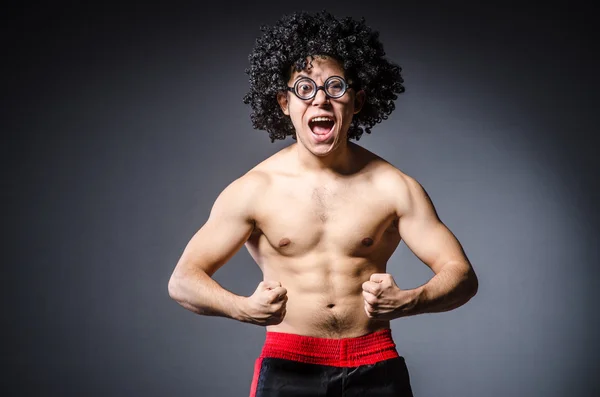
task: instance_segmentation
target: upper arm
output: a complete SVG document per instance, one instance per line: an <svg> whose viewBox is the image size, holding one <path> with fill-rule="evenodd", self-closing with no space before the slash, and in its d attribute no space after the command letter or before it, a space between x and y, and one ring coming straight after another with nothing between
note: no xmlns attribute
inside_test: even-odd
<svg viewBox="0 0 600 397"><path fill-rule="evenodd" d="M465 266L465 270L469 270L470 264L460 243L452 232L440 220L429 196L421 185L411 177L403 175L399 195L397 201L397 208L399 219L399 232L401 237L414 254L437 274L446 263L456 262Z"/></svg>
<svg viewBox="0 0 600 397"><path fill-rule="evenodd" d="M233 182L223 190L214 203L207 221L194 235L185 248L175 268L174 275L184 275L189 272L201 270L211 276L237 252L248 239L254 228L254 205L257 195L266 184L266 175L254 172L245 175Z"/></svg>

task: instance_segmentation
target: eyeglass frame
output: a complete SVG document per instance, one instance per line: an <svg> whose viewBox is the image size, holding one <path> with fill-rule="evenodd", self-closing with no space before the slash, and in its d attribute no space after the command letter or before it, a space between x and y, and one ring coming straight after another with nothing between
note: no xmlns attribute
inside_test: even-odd
<svg viewBox="0 0 600 397"><path fill-rule="evenodd" d="M287 90L293 93L298 98L305 101L314 99L319 90L323 90L327 98L335 99L339 99L346 93L349 88L354 88L352 84L347 82L343 77L334 75L327 78L322 86L318 86L316 82L309 77L304 76L296 81L292 87L286 86ZM315 88L314 92L310 97L306 98L300 97L296 91L296 86L304 80L308 80L312 82ZM335 78L340 79L344 84L344 89L341 95L337 96L332 96L327 92L326 87L329 81Z"/></svg>

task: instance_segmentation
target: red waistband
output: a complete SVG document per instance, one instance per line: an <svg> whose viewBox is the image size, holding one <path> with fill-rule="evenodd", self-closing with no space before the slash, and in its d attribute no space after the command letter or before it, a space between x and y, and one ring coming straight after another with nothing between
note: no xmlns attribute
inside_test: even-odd
<svg viewBox="0 0 600 397"><path fill-rule="evenodd" d="M396 346L392 339L391 330L386 329L358 337L338 339L330 339L275 332L267 332L264 346L260 358L281 358L305 363L343 367L351 367L372 364L399 356L396 350Z"/></svg>

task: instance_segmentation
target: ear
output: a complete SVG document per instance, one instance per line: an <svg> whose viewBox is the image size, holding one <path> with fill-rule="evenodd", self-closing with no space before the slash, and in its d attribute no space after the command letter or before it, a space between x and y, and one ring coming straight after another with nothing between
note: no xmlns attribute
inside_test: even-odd
<svg viewBox="0 0 600 397"><path fill-rule="evenodd" d="M359 113L363 106L366 100L366 94L364 90L360 90L355 94L354 105L354 111L353 113L355 114Z"/></svg>
<svg viewBox="0 0 600 397"><path fill-rule="evenodd" d="M281 92L280 91L277 95L277 100L282 110L285 115L289 116L289 111L288 104L289 106L288 100L287 93Z"/></svg>

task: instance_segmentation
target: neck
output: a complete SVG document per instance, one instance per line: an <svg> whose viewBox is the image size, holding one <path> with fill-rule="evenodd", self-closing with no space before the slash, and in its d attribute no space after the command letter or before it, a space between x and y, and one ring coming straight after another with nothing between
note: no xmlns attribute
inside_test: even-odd
<svg viewBox="0 0 600 397"><path fill-rule="evenodd" d="M351 173L354 167L353 160L353 155L352 144L347 141L345 141L328 153L322 156L315 155L300 143L296 143L296 150L300 168L308 171L329 173L345 175Z"/></svg>

